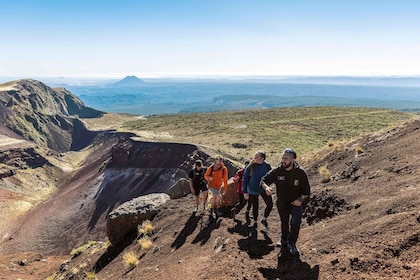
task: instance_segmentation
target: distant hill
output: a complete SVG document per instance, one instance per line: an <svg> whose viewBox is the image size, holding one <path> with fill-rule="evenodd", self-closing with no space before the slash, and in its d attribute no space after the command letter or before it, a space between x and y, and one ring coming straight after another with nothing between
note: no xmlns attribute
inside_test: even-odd
<svg viewBox="0 0 420 280"><path fill-rule="evenodd" d="M128 76L123 79L113 84L114 87L136 87L144 85L145 83L144 81L140 79L135 76Z"/></svg>
<svg viewBox="0 0 420 280"><path fill-rule="evenodd" d="M38 81L30 79L9 82L5 84L0 84L0 131L11 131L25 139L58 151L78 150L90 138L86 136L86 129L80 120L75 117L84 118L92 118L101 116L103 112L85 106L80 99L65 88L52 88Z"/></svg>

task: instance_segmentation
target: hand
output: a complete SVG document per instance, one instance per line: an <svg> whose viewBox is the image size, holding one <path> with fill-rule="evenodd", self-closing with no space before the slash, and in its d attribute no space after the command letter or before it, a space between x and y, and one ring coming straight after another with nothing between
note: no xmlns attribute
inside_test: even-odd
<svg viewBox="0 0 420 280"><path fill-rule="evenodd" d="M272 194L272 188L270 187L266 187L266 190L265 191L267 195L271 196Z"/></svg>
<svg viewBox="0 0 420 280"><path fill-rule="evenodd" d="M296 199L297 200L294 200L291 204L294 206L298 206L298 207L302 205L302 202Z"/></svg>
<svg viewBox="0 0 420 280"><path fill-rule="evenodd" d="M249 194L248 193L244 193L244 196L245 200L249 200Z"/></svg>
<svg viewBox="0 0 420 280"><path fill-rule="evenodd" d="M213 177L209 177L209 182L213 181Z"/></svg>

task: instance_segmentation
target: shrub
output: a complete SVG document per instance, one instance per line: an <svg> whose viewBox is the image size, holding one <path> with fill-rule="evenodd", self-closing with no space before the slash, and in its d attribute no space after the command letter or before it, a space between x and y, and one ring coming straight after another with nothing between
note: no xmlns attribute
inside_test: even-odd
<svg viewBox="0 0 420 280"><path fill-rule="evenodd" d="M124 252L123 258L124 262L124 266L128 269L131 269L137 266L139 260L137 256L134 252L130 251L125 253Z"/></svg>
<svg viewBox="0 0 420 280"><path fill-rule="evenodd" d="M320 174L322 178L322 182L325 183L329 182L331 179L331 174L327 167L327 165L326 165L319 167L319 174Z"/></svg>

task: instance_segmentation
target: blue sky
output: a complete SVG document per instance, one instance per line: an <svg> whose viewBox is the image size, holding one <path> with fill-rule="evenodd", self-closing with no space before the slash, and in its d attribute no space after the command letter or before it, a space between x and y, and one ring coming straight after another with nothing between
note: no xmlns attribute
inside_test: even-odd
<svg viewBox="0 0 420 280"><path fill-rule="evenodd" d="M234 0L180 0L174 1L128 0L110 1L104 0L66 1L0 0L0 76L23 77L121 77L134 74L140 77L171 77L221 75L354 75L420 75L420 1L408 0L312 0L308 1Z"/></svg>

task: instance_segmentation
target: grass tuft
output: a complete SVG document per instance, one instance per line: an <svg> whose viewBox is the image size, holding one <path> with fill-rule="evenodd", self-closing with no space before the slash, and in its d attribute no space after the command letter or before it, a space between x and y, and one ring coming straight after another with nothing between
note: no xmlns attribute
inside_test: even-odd
<svg viewBox="0 0 420 280"><path fill-rule="evenodd" d="M139 227L138 232L139 234L143 236L149 236L153 233L154 227L150 221L148 220L147 220L142 223L143 224Z"/></svg>
<svg viewBox="0 0 420 280"><path fill-rule="evenodd" d="M139 260L137 256L134 252L130 251L125 253L124 253L123 257L124 265L127 269L132 269L137 266Z"/></svg>
<svg viewBox="0 0 420 280"><path fill-rule="evenodd" d="M360 155L364 153L364 152L363 148L359 145L355 147L355 151L356 155Z"/></svg>
<svg viewBox="0 0 420 280"><path fill-rule="evenodd" d="M86 273L85 279L90 280L96 280L97 278L96 274L93 272L86 272L85 275Z"/></svg>
<svg viewBox="0 0 420 280"><path fill-rule="evenodd" d="M153 244L151 238L147 236L148 237L144 237L140 239L139 240L138 242L142 249L147 251L148 250L152 247Z"/></svg>
<svg viewBox="0 0 420 280"><path fill-rule="evenodd" d="M327 165L326 165L319 167L319 173L322 178L322 182L325 183L329 182L331 179L331 172L328 170Z"/></svg>

